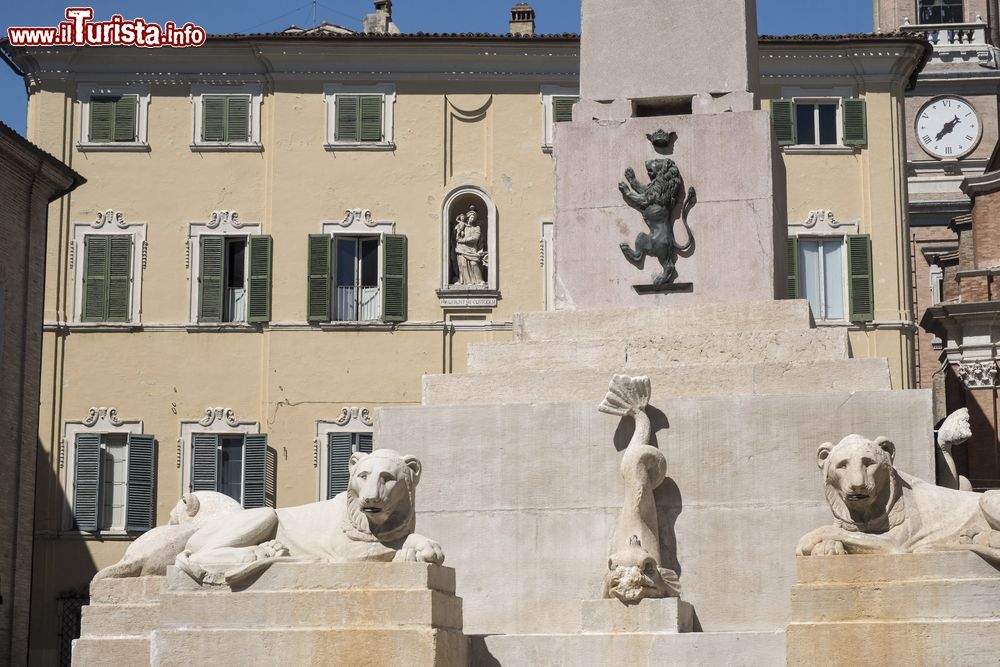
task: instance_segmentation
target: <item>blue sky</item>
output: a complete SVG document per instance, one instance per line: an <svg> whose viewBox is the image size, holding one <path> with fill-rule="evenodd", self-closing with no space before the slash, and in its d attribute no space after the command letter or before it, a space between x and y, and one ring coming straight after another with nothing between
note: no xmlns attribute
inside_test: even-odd
<svg viewBox="0 0 1000 667"><path fill-rule="evenodd" d="M75 4L95 7L95 19L102 20L117 12L127 19L139 17L161 24L170 19L179 25L191 21L212 33L276 31L293 24L304 26L311 24L313 8L311 0L174 0L154 2L147 0L93 0ZM826 34L870 31L872 27L872 0L757 0L760 32L766 34ZM506 32L509 8L517 0L394 0L394 19L404 32ZM66 4L49 0L4 0L0 5L0 30L5 37L7 26L52 26L62 20ZM579 32L579 0L528 0L537 12L537 31L551 33ZM0 121L24 133L26 97L22 80L0 62ZM359 29L364 14L372 10L372 0L323 0L316 5L316 19ZM705 26L705 39L712 37L712 26Z"/></svg>

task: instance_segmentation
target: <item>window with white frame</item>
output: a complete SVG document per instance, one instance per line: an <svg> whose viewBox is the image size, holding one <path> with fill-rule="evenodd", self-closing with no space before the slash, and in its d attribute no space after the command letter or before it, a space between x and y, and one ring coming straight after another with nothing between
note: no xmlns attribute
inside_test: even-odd
<svg viewBox="0 0 1000 667"><path fill-rule="evenodd" d="M262 87L256 84L241 86L195 86L192 90L192 100L194 107L194 124L192 150L259 150L261 146L260 135L262 96Z"/></svg>
<svg viewBox="0 0 1000 667"><path fill-rule="evenodd" d="M327 150L390 150L395 148L393 122L394 118L395 88L390 84L363 85L329 84L324 89L327 113L326 144Z"/></svg>
<svg viewBox="0 0 1000 667"><path fill-rule="evenodd" d="M70 501L66 527L85 532L143 532L151 529L155 523L156 446L154 436L140 433L142 426L137 422L122 423L113 409L92 409L92 418L81 422L67 422L62 445L69 450L60 454L67 462L65 483Z"/></svg>
<svg viewBox="0 0 1000 667"><path fill-rule="evenodd" d="M874 320L874 297L870 237L866 235L826 236L824 237L790 236L788 242L788 297L807 299L816 320L866 322Z"/></svg>
<svg viewBox="0 0 1000 667"><path fill-rule="evenodd" d="M264 507L266 499L267 459L267 434L193 432L191 439L190 491L213 491L225 494L242 504L244 508Z"/></svg>
<svg viewBox="0 0 1000 667"><path fill-rule="evenodd" d="M313 322L350 321L374 321L397 322L404 321L406 316L406 283L407 245L405 236L396 234L365 234L336 233L310 235L308 253L308 321Z"/></svg>
<svg viewBox="0 0 1000 667"><path fill-rule="evenodd" d="M315 456L314 461L318 471L318 499L329 500L348 489L351 457L358 453L371 453L373 449L373 421L371 412L368 408L347 406L343 408L339 417L331 421L320 421L316 423Z"/></svg>
<svg viewBox="0 0 1000 667"><path fill-rule="evenodd" d="M109 86L94 84L85 84L78 87L78 98L80 102L80 134L77 146L80 151L115 150L121 151L138 150L148 150L147 135L149 95L148 86Z"/></svg>
<svg viewBox="0 0 1000 667"><path fill-rule="evenodd" d="M579 100L579 92L574 88L555 86L543 86L541 94L544 114L544 125L543 150L551 152L554 133L554 127L556 123L572 121L572 109Z"/></svg>
<svg viewBox="0 0 1000 667"><path fill-rule="evenodd" d="M349 470L351 457L355 452L368 453L373 452L373 436L371 432L328 432L326 440L325 462L326 466L325 484L326 488L324 498L330 499L347 490L349 482Z"/></svg>
<svg viewBox="0 0 1000 667"><path fill-rule="evenodd" d="M74 322L95 323L132 324L139 322L141 311L141 286L146 229L145 224L131 224L126 222L122 212L110 210L99 213L95 223L74 223L72 263L75 284L73 318Z"/></svg>
<svg viewBox="0 0 1000 667"><path fill-rule="evenodd" d="M962 23L964 16L964 0L919 0L919 23L924 24L957 23Z"/></svg>
<svg viewBox="0 0 1000 667"><path fill-rule="evenodd" d="M260 234L260 224L244 224L236 211L214 211L207 223L190 223L189 228L189 259L191 287L191 321L208 324L229 323L262 323L270 321L273 253L272 236Z"/></svg>
<svg viewBox="0 0 1000 667"><path fill-rule="evenodd" d="M843 146L859 146L867 144L867 117L865 100L859 99L845 99L838 97L796 97L792 99L780 99L771 101L772 123L778 144L787 147L825 148Z"/></svg>

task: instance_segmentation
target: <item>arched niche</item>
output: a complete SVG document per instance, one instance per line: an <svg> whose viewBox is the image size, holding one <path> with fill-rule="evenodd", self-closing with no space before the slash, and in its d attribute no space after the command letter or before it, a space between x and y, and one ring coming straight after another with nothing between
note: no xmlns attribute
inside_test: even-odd
<svg viewBox="0 0 1000 667"><path fill-rule="evenodd" d="M498 286L498 246L497 237L498 217L496 207L492 199L483 189L476 186L466 185L451 191L445 199L442 208L442 277L439 295L443 307L491 307L496 305Z"/></svg>

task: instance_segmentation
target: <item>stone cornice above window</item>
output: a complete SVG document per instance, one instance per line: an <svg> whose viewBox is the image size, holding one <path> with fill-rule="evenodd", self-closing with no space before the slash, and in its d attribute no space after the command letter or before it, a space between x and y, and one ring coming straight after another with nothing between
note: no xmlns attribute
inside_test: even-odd
<svg viewBox="0 0 1000 667"><path fill-rule="evenodd" d="M825 236L841 236L858 233L859 221L857 219L844 222L838 221L832 210L812 210L803 222L788 222L789 234L795 234Z"/></svg>

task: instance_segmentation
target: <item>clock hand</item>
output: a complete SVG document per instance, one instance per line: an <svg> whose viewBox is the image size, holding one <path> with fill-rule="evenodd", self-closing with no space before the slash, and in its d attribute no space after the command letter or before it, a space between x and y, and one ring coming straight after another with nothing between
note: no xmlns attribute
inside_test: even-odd
<svg viewBox="0 0 1000 667"><path fill-rule="evenodd" d="M953 131L956 126L961 120L956 116L953 120L946 123L945 124L940 132L936 136L936 140L940 140L947 134Z"/></svg>

